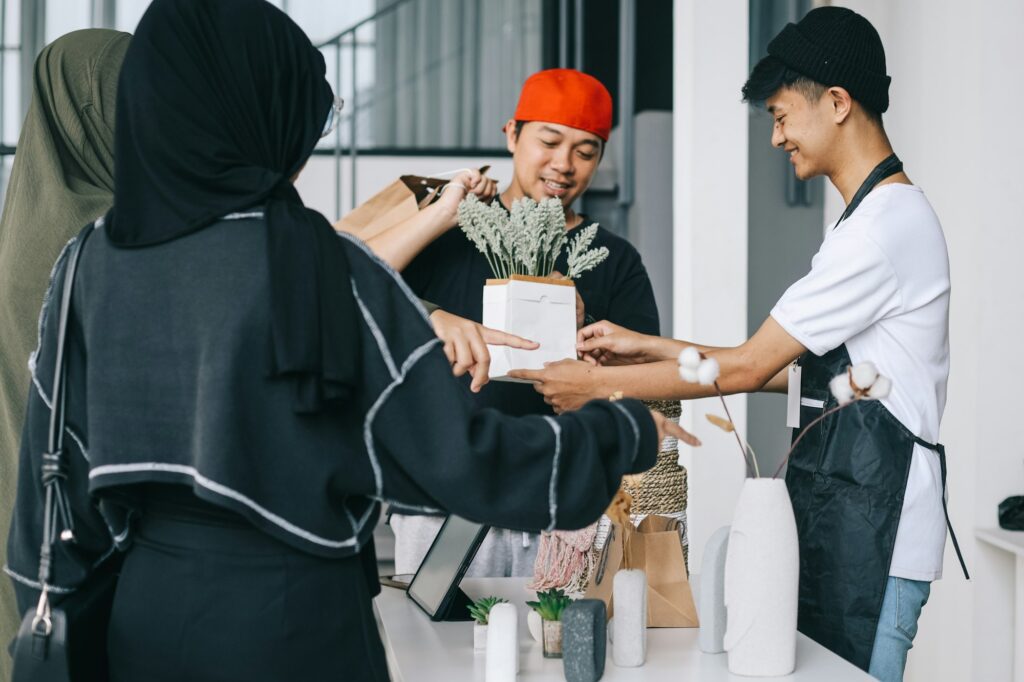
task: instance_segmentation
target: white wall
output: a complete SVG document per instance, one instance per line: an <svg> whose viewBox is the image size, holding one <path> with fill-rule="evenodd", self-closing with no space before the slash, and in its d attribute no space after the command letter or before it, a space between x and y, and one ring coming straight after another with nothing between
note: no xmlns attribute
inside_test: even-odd
<svg viewBox="0 0 1024 682"><path fill-rule="evenodd" d="M996 504L1009 495L1024 493L1024 454L1016 415L1023 372L1015 355L1024 330L1024 282L1019 263L1024 244L1021 231L1020 160L1024 155L1024 138L1018 113L1024 108L1024 93L1019 86L1024 49L1018 30L1024 25L1024 4L1016 0L943 1L927 0L853 0L841 3L865 15L880 31L892 80L890 110L883 120L910 178L924 189L942 221L949 249L952 280L950 327L952 363L948 401L941 432L949 457L949 510L972 573L972 583L962 580L951 544L947 543L944 579L934 584L907 670L907 682L1009 681L1012 663L1011 647L1013 568L1010 557L973 539L974 528L997 526ZM842 204L834 195L825 220L835 220Z"/></svg>
<svg viewBox="0 0 1024 682"><path fill-rule="evenodd" d="M740 102L739 91L747 76L748 8L747 0L676 0L674 7L674 121L673 142L675 198L673 210L674 290L673 311L674 337L715 345L735 345L747 339L747 187L748 115L746 106ZM703 400L684 403L683 424L702 438L703 448L681 448L680 462L688 469L689 500L688 514L691 568L698 571L706 541L718 527L729 524L744 476L744 465L735 442L706 423L704 413L723 414L717 401ZM746 433L746 400L742 397L729 398L730 411L740 431Z"/></svg>
<svg viewBox="0 0 1024 682"><path fill-rule="evenodd" d="M672 147L673 113L666 111L645 111L635 117L636 144L635 173L636 198L629 211L628 226L628 237L640 254L652 285L659 314L661 334L668 336L673 334L673 286L674 270L672 240L673 200Z"/></svg>

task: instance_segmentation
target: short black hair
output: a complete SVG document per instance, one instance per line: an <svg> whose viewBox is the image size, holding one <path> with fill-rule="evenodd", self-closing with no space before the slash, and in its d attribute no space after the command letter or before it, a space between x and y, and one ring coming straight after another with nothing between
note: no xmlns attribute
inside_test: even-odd
<svg viewBox="0 0 1024 682"><path fill-rule="evenodd" d="M769 55L760 60L755 66L742 89L743 101L760 105L782 88L790 88L795 89L805 96L809 101L817 101L825 93L827 88L823 85L791 69L776 57Z"/></svg>
<svg viewBox="0 0 1024 682"><path fill-rule="evenodd" d="M527 121L523 120L515 120L514 129L514 136L518 141L518 139L523 128ZM606 147L606 142L602 140L600 146L599 156L599 160L603 159L603 155Z"/></svg>
<svg viewBox="0 0 1024 682"><path fill-rule="evenodd" d="M828 88L820 82L813 80L790 68L775 56L767 55L756 64L742 89L743 101L760 106L783 87L798 90L808 101L816 102L824 95ZM881 115L860 103L867 115L881 125Z"/></svg>

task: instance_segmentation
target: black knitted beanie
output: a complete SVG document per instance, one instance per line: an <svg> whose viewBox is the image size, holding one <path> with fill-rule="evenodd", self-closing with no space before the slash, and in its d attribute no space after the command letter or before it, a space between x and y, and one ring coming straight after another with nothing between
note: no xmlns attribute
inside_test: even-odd
<svg viewBox="0 0 1024 682"><path fill-rule="evenodd" d="M796 24L790 23L768 44L767 52L791 69L827 87L837 86L845 88L851 96L865 107L879 114L886 111L889 103L888 90L891 79L886 73L884 48L877 32L867 19L848 8L825 6L810 11Z"/></svg>

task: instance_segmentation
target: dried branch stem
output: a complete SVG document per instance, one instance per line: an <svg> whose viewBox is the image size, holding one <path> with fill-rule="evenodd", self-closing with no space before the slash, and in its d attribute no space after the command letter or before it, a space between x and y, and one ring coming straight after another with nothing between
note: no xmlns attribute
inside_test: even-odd
<svg viewBox="0 0 1024 682"><path fill-rule="evenodd" d="M824 412L807 425L800 433L794 441L789 451L780 463L772 478L777 478L782 469L785 465L801 440L809 431L814 426L830 415L835 413L852 404L857 401L853 401L842 405L839 405Z"/></svg>

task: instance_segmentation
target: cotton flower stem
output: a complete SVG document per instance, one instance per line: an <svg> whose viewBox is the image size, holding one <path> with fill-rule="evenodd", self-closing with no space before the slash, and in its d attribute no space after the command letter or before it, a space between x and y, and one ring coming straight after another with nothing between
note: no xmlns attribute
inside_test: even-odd
<svg viewBox="0 0 1024 682"><path fill-rule="evenodd" d="M777 478L779 474L802 439L810 430L814 426L829 416L856 402L856 400L845 404L839 405L824 412L807 425L800 433L794 441L789 451L780 463L776 471L773 475L773 479Z"/></svg>
<svg viewBox="0 0 1024 682"><path fill-rule="evenodd" d="M744 446L743 440L739 434L721 390L717 379L714 383L716 391L725 411L728 420L733 426L732 430L735 436L741 451L741 455L744 461L746 467L750 465L747 454L748 448ZM753 461L753 469L755 473L755 477L759 477L759 472L755 458L753 458L753 452L751 448L750 451Z"/></svg>
<svg viewBox="0 0 1024 682"><path fill-rule="evenodd" d="M758 463L755 452L748 442L743 440L744 445L748 453L754 469L755 478L760 478L760 475Z"/></svg>

